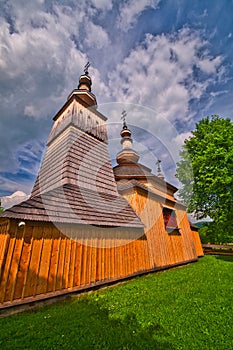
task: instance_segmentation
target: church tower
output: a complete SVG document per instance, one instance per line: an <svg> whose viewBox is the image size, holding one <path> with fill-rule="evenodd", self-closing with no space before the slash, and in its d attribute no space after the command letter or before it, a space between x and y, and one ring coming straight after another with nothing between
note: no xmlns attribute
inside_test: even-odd
<svg viewBox="0 0 233 350"><path fill-rule="evenodd" d="M78 88L72 91L64 105L53 119L54 123L47 142L47 150L36 182L32 192L31 197L42 194L59 186L69 184L88 189L100 192L108 193L113 195L117 194L116 186L108 153L107 144L107 135L105 122L108 119L97 110L97 103L95 95L91 91L92 80L86 67L85 73L80 76Z"/></svg>
<svg viewBox="0 0 233 350"><path fill-rule="evenodd" d="M4 213L4 217L15 217L22 219L36 220L74 224L115 226L134 227L143 228L142 223L128 203L118 192L108 150L106 123L107 118L98 111L96 97L91 91L92 81L88 71L89 63L85 66L84 73L80 76L78 87L71 92L66 102L53 118L54 123L47 141L47 148L39 172L29 200L11 208Z"/></svg>

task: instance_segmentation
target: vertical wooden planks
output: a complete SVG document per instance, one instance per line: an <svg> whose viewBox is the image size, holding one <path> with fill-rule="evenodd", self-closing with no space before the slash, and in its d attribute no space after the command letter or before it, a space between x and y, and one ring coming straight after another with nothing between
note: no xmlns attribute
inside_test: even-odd
<svg viewBox="0 0 233 350"><path fill-rule="evenodd" d="M67 240L65 236L61 234L60 241L58 261L58 264L56 278L56 285L55 290L62 290L63 280L64 277L63 276L65 260L66 242Z"/></svg>
<svg viewBox="0 0 233 350"><path fill-rule="evenodd" d="M32 226L27 225L22 229L24 230L22 240L22 247L20 261L19 259L18 272L15 287L14 295L12 299L16 299L23 298L24 291L25 285L27 278L28 267L30 259L30 251L32 235L32 230L33 230Z"/></svg>
<svg viewBox="0 0 233 350"><path fill-rule="evenodd" d="M55 291L56 287L56 280L58 265L59 253L60 247L60 243L61 237L59 232L55 227L51 227L51 233L53 244L52 243L50 262L49 267L48 282L47 291L50 292Z"/></svg>
<svg viewBox="0 0 233 350"><path fill-rule="evenodd" d="M100 262L101 269L100 280L104 280L105 276L105 244L104 239L103 232L101 232L100 237L100 242L101 258L101 264Z"/></svg>
<svg viewBox="0 0 233 350"><path fill-rule="evenodd" d="M0 280L1 282L2 274L4 269L6 257L10 239L9 230L10 225L10 221L8 220L6 220L2 219L0 225Z"/></svg>
<svg viewBox="0 0 233 350"><path fill-rule="evenodd" d="M100 281L101 279L101 266L102 262L101 253L101 239L100 234L98 231L98 236L96 246L97 247L96 250L96 281Z"/></svg>
<svg viewBox="0 0 233 350"><path fill-rule="evenodd" d="M199 257L204 256L204 254L200 238L199 234L197 230L192 229L192 234L196 250L198 258Z"/></svg>
<svg viewBox="0 0 233 350"><path fill-rule="evenodd" d="M116 243L114 239L115 235L116 229L111 229L110 231L109 242L110 260L110 264L109 262L110 269L109 273L110 279L113 279L115 276L115 247Z"/></svg>
<svg viewBox="0 0 233 350"><path fill-rule="evenodd" d="M92 259L91 263L91 267L90 282L93 283L97 280L97 247L97 235L96 233L92 236L94 236L92 240L92 250L91 259Z"/></svg>
<svg viewBox="0 0 233 350"><path fill-rule="evenodd" d="M92 239L88 237L87 238L85 241L86 247L86 271L85 284L88 285L90 284L91 278L92 259ZM92 232L94 233L93 230Z"/></svg>
<svg viewBox="0 0 233 350"><path fill-rule="evenodd" d="M65 256L64 265L63 276L63 280L62 289L67 289L69 286L69 274L71 257L72 243L72 239L69 237L72 237L72 228L68 226L67 228L66 226L66 235L70 238L66 238L66 245Z"/></svg>
<svg viewBox="0 0 233 350"><path fill-rule="evenodd" d="M40 260L40 265L38 271L37 281L36 294L46 293L47 292L48 280L50 265L50 260L52 248L53 243L51 233L51 226L47 225L44 229L44 237L41 239L43 240L41 253Z"/></svg>
<svg viewBox="0 0 233 350"><path fill-rule="evenodd" d="M25 272L23 280L22 293L22 299L24 298L26 289L27 287L28 275L31 258L33 242L33 226L28 224L25 231L24 242L23 253L22 260L22 264L25 268Z"/></svg>
<svg viewBox="0 0 233 350"><path fill-rule="evenodd" d="M72 239L71 243L70 260L69 264L68 281L68 287L71 288L73 287L74 283L74 275L75 269L76 255L76 251L77 241L76 243L75 239Z"/></svg>
<svg viewBox="0 0 233 350"><path fill-rule="evenodd" d="M147 239L148 255L150 257L151 261L149 265L153 264L153 267L158 266L167 266L183 262L197 258L197 250L195 247L195 241L191 233L187 215L184 209L177 209L176 211L181 235L169 234L166 232L163 220L161 205L158 200L148 193L144 192L140 190L134 190L134 194L126 194L125 196L145 225L145 231ZM139 250L140 266L137 267L140 271L143 267L143 262L141 259L142 254L145 253L147 248L142 248L143 243L140 248L143 250Z"/></svg>
<svg viewBox="0 0 233 350"><path fill-rule="evenodd" d="M37 264L34 272L35 274L35 279L36 281L33 293L33 295L34 297L37 293L38 295L37 290L38 286L42 283L39 277L39 273L41 262L42 253L44 244L44 228L42 227L37 228L39 229L40 234L38 238L39 242L38 243L39 251L38 264Z"/></svg>
<svg viewBox="0 0 233 350"><path fill-rule="evenodd" d="M104 243L105 249L105 275L104 279L110 280L110 243L109 245L110 239L110 235L109 230L107 233L106 230L108 229L105 229L105 245Z"/></svg>
<svg viewBox="0 0 233 350"><path fill-rule="evenodd" d="M55 227L49 223L27 222L25 227L18 228L16 220L0 222L0 234L3 238L0 242L0 262L3 267L2 278L0 292L0 302L8 301L75 287L86 286L96 282L129 276L135 273L152 269L157 266L167 266L197 258L196 252L203 253L198 233L192 232L184 212L177 210L177 216L181 234L174 235L166 233L159 203L150 198L137 194L134 204L140 208L143 219L146 224L145 235L140 237L140 231L132 228L113 228L89 227L78 225L64 225L63 229L64 235ZM146 201L149 206L148 212L144 211Z"/></svg>
<svg viewBox="0 0 233 350"><path fill-rule="evenodd" d="M16 240L17 228L16 222L12 222L9 229L10 236L10 240L9 244L8 249L5 266L3 275L2 280L2 285L0 293L1 297L1 302L8 301L11 299L11 295L13 280L13 278L14 270L12 274L11 266L12 268L12 263L14 260L14 252Z"/></svg>
<svg viewBox="0 0 233 350"><path fill-rule="evenodd" d="M87 260L87 243L86 239L83 239L82 242L80 249L81 248L80 264L79 268L80 272L80 285L85 285L86 279Z"/></svg>
<svg viewBox="0 0 233 350"><path fill-rule="evenodd" d="M27 277L26 284L24 290L24 297L26 297L34 295L36 291L36 287L38 271L39 267L41 253L42 243L42 234L40 226L33 226L32 232L31 249L31 254L27 272Z"/></svg>

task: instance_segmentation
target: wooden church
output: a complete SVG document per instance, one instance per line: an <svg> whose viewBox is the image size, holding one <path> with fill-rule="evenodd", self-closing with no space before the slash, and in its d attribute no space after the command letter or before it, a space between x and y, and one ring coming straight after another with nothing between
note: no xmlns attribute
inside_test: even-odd
<svg viewBox="0 0 233 350"><path fill-rule="evenodd" d="M165 181L161 173L154 175L149 168L139 163L139 154L133 150L131 132L124 121L121 136L122 149L117 155L118 166L112 168L108 151L106 124L107 118L97 110L96 96L91 92L92 81L86 68L84 74L80 76L78 88L72 91L66 102L53 119L54 123L47 142L47 149L36 181L29 199L7 210L0 215L0 309L6 308L90 288L94 286L120 280L135 275L196 261L203 253L198 232L190 227L185 207L175 199L174 194L178 189Z"/></svg>

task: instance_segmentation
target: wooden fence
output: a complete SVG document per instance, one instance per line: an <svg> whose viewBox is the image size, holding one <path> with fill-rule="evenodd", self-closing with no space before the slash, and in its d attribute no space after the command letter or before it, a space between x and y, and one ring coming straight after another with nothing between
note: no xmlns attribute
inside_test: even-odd
<svg viewBox="0 0 233 350"><path fill-rule="evenodd" d="M204 244L202 245L204 252L204 254L213 255L226 255L233 256L233 245L218 245L208 244Z"/></svg>

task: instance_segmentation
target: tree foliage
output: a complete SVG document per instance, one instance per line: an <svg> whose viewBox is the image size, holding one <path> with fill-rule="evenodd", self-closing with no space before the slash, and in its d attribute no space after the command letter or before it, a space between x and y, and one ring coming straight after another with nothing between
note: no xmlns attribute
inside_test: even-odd
<svg viewBox="0 0 233 350"><path fill-rule="evenodd" d="M196 129L192 132L192 136L186 141L180 153L181 160L177 165L177 176L183 186L179 194L188 207L188 211L194 213L197 218L204 218L209 217L213 219L216 229L223 230L229 236L233 236L233 122L229 119L223 119L216 115L211 117L206 117L196 124Z"/></svg>
<svg viewBox="0 0 233 350"><path fill-rule="evenodd" d="M0 212L1 214L4 210L4 208L0 206Z"/></svg>

